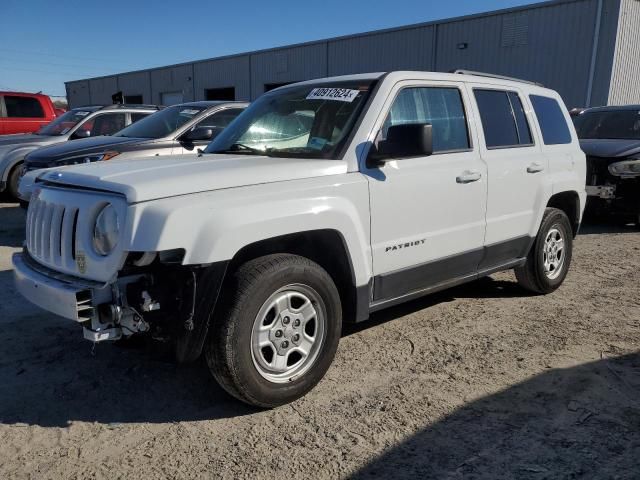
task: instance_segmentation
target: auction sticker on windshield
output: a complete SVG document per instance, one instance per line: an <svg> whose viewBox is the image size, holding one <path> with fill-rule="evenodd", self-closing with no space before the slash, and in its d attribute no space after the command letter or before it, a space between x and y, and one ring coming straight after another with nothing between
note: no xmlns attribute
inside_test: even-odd
<svg viewBox="0 0 640 480"><path fill-rule="evenodd" d="M314 88L305 99L314 100L330 100L348 102L350 103L358 96L359 90L346 89L342 88Z"/></svg>
<svg viewBox="0 0 640 480"><path fill-rule="evenodd" d="M180 111L180 114L185 115L191 115L191 116L196 114L199 113L200 110L194 109L185 109Z"/></svg>

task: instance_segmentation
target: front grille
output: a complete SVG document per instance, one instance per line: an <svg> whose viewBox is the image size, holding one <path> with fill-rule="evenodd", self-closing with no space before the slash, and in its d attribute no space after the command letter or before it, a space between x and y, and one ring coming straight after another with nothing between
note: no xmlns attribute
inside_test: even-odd
<svg viewBox="0 0 640 480"><path fill-rule="evenodd" d="M48 265L62 266L73 268L76 254L75 249L79 209L75 207L52 204L37 197L32 200L27 214L26 229L27 248L32 256Z"/></svg>

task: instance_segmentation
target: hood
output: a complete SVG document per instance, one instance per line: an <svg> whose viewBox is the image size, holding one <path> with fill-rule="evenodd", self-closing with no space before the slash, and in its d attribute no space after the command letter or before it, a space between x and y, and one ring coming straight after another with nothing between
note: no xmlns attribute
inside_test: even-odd
<svg viewBox="0 0 640 480"><path fill-rule="evenodd" d="M607 158L624 158L636 154L640 154L640 140L625 140L603 139L584 139L579 142L584 153L589 156Z"/></svg>
<svg viewBox="0 0 640 480"><path fill-rule="evenodd" d="M13 135L4 135L0 136L0 146L13 145L21 144L26 143L38 143L42 139L47 137L45 137L33 134L17 134Z"/></svg>
<svg viewBox="0 0 640 480"><path fill-rule="evenodd" d="M31 147L36 147L64 141L65 137L43 136L31 134L26 134L24 135L12 135L0 136L0 155L3 155L16 149Z"/></svg>
<svg viewBox="0 0 640 480"><path fill-rule="evenodd" d="M206 155L200 156L195 155L175 155L163 157L140 158L133 161L119 160L66 167L60 170L54 169L39 176L39 180L80 187L111 191L125 195L129 203L134 203L169 197L229 188L302 179L322 176L343 174L347 172L347 163L341 160L278 158L263 156L235 155Z"/></svg>
<svg viewBox="0 0 640 480"><path fill-rule="evenodd" d="M28 164L47 165L54 163L59 160L79 155L102 152L119 145L138 143L147 139L122 137L104 136L98 136L93 138L79 139L54 145L39 149L30 154L27 161Z"/></svg>

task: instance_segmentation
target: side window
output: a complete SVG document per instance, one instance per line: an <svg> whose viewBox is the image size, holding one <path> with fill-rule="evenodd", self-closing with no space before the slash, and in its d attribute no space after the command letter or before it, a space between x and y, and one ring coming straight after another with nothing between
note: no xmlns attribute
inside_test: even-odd
<svg viewBox="0 0 640 480"><path fill-rule="evenodd" d="M134 123L148 116L150 114L144 113L132 113L130 114L131 118L131 123Z"/></svg>
<svg viewBox="0 0 640 480"><path fill-rule="evenodd" d="M530 128L524 110L522 103L517 93L504 91L475 89L474 93L480 114L487 148L501 148L523 146L533 145Z"/></svg>
<svg viewBox="0 0 640 480"><path fill-rule="evenodd" d="M45 116L44 112L40 103L37 99L30 97L24 97L8 95L4 96L7 115L8 117L19 118L44 118Z"/></svg>
<svg viewBox="0 0 640 480"><path fill-rule="evenodd" d="M90 130L90 136L112 135L125 127L125 113L109 113L107 114L102 114L95 116L91 122L87 122L80 127L83 130Z"/></svg>
<svg viewBox="0 0 640 480"><path fill-rule="evenodd" d="M570 144L572 141L571 134L564 115L559 104L555 99L531 94L530 99L539 122L545 144L549 145Z"/></svg>
<svg viewBox="0 0 640 480"><path fill-rule="evenodd" d="M433 145L434 153L459 150L466 150L470 148L470 143L464 107L460 91L456 88L432 87L414 87L401 90L395 100L383 125L382 136L385 140L389 127L402 124L417 124L430 123L433 127Z"/></svg>
<svg viewBox="0 0 640 480"><path fill-rule="evenodd" d="M226 109L209 116L197 123L195 127L199 127L212 128L213 132L212 140L220 133L243 111L243 109L233 108L229 109Z"/></svg>

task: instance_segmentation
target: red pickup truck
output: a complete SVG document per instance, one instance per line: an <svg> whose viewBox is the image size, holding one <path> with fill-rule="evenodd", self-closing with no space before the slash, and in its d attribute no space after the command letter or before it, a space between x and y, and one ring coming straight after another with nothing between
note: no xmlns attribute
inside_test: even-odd
<svg viewBox="0 0 640 480"><path fill-rule="evenodd" d="M45 95L39 94L12 92L4 92L0 91L0 135L23 133L30 133L36 131L56 118L57 114L55 106L49 97Z"/></svg>

